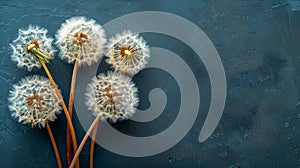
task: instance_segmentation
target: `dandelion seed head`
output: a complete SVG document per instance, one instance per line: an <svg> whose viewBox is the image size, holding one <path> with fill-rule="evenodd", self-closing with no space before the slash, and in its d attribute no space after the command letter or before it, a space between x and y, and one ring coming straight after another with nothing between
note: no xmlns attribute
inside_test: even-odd
<svg viewBox="0 0 300 168"><path fill-rule="evenodd" d="M93 111L93 114L96 116L100 115L102 120L108 120L114 123L118 121L124 120L130 118L135 112L138 105L139 100L137 94L137 89L134 84L128 76L123 75L116 72L108 72L108 75L100 74L92 79L92 83L88 84L86 95L86 104L89 110Z"/></svg>
<svg viewBox="0 0 300 168"><path fill-rule="evenodd" d="M59 100L56 95L54 90L50 82L47 78L36 75L33 76L25 77L17 84L13 85L10 91L8 100L9 104L9 109L12 113L12 117L17 118L19 123L26 124L30 124L33 126L45 127L45 121L53 121L56 119L56 115L59 114L61 109Z"/></svg>
<svg viewBox="0 0 300 168"><path fill-rule="evenodd" d="M149 48L146 44L142 37L140 37L138 33L133 33L129 31L130 32L125 32L121 34L118 34L114 37L110 39L107 45L108 51L107 55L106 56L108 57L107 62L112 65L115 69L116 70L125 73L129 75L133 75L137 73L141 70L147 65L150 58L150 52Z"/></svg>
<svg viewBox="0 0 300 168"><path fill-rule="evenodd" d="M18 37L10 44L12 51L11 59L16 62L17 62L17 66L21 68L25 68L29 71L31 71L34 67L39 68L42 66L32 53L28 52L30 47L35 47L39 48L47 54L52 55L57 51L53 48L52 43L53 39L47 36L47 30L43 28L41 28L37 26L29 25L28 29L19 29L18 33Z"/></svg>
<svg viewBox="0 0 300 168"><path fill-rule="evenodd" d="M95 22L95 20L84 18L86 17L72 17L62 24L61 28L58 30L56 35L57 41L56 43L60 50L60 54L59 55L61 59L65 60L69 63L73 63L77 61L79 65L86 65L84 64L90 65L97 62L103 55L104 49L104 45L106 42L105 33L101 26Z"/></svg>

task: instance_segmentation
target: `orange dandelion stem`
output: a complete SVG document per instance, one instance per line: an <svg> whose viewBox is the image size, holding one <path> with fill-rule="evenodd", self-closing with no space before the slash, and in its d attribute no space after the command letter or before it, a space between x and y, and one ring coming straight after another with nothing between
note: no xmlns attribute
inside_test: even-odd
<svg viewBox="0 0 300 168"><path fill-rule="evenodd" d="M72 138L74 151L77 151L77 142L74 128L67 108L65 104L61 94L60 93L54 80L46 65L43 61L39 59L39 60L45 71L50 81L54 88L59 100L60 100L62 107L66 117L68 126L69 126L71 137ZM75 167L79 167L79 161L78 159L77 166Z"/></svg>
<svg viewBox="0 0 300 168"><path fill-rule="evenodd" d="M92 136L90 150L90 168L93 168L94 166L94 152L95 140L97 132L98 125L97 123L93 131ZM99 120L98 121L99 123Z"/></svg>
<svg viewBox="0 0 300 168"><path fill-rule="evenodd" d="M70 132L72 138L74 151L78 150L77 149L77 142L75 133L71 118L70 117L68 110L65 104L62 96L59 91L57 86L54 80L45 63L45 62L48 63L48 59L54 59L54 57L52 56L50 56L42 52L39 48L40 48L38 43L36 40L32 40L27 46L26 44L26 51L32 53L38 60L41 64L51 83L55 90L57 96L61 104L67 120L67 125L69 126ZM76 162L76 167L79 168L79 159L77 163Z"/></svg>
<svg viewBox="0 0 300 168"><path fill-rule="evenodd" d="M50 127L47 121L46 122L46 127L51 141L54 151L58 166L58 168L63 168L63 167L61 159L57 145L54 137Z"/></svg>
<svg viewBox="0 0 300 168"><path fill-rule="evenodd" d="M69 167L69 168L73 168L76 162L76 161L78 158L87 140L94 127L97 126L99 121L101 117L99 114L95 119L86 133L79 146L78 149L75 154L70 166Z"/></svg>
<svg viewBox="0 0 300 168"><path fill-rule="evenodd" d="M74 66L73 71L71 85L70 89L69 102L69 107L68 109L69 113L71 119L72 117L73 105L74 93L76 80L78 69L78 63L76 60ZM67 160L68 166L71 164L72 158L71 141L70 132L69 126L67 126Z"/></svg>

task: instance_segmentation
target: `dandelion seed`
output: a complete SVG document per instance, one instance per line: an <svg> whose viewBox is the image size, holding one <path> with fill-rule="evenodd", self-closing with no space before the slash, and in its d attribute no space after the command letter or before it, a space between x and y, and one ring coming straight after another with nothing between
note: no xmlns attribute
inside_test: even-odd
<svg viewBox="0 0 300 168"><path fill-rule="evenodd" d="M129 75L133 75L137 73L144 68L147 64L150 58L150 52L149 48L146 44L142 37L138 36L140 35L136 33L126 32L122 33L124 34L118 34L114 37L110 39L107 46L108 50L108 52L106 56L108 57L107 61L108 63L113 65L114 68L118 71L125 73Z"/></svg>
<svg viewBox="0 0 300 168"><path fill-rule="evenodd" d="M37 125L40 127L45 127L45 123L48 121L53 121L57 118L56 115L60 113L61 108L60 106L60 102L56 95L54 90L49 80L45 78L40 76L35 75L33 76L25 77L17 84L13 85L8 98L9 102L9 109L13 112L12 115L14 118L18 118L18 121L23 124L31 124L33 127Z"/></svg>
<svg viewBox="0 0 300 168"><path fill-rule="evenodd" d="M103 120L107 119L113 122L130 118L135 112L139 101L137 95L137 89L134 84L129 77L123 75L116 72L108 72L108 75L101 74L93 78L91 83L87 86L86 100L86 104L89 110L92 110L94 115L96 116L100 115Z"/></svg>
<svg viewBox="0 0 300 168"><path fill-rule="evenodd" d="M49 37L47 37L47 30L43 28L36 26L29 25L29 26L27 30L19 29L19 31L18 38L13 41L10 45L13 51L11 58L13 61L17 62L17 66L21 68L25 68L30 71L35 67L40 69L41 65L38 59L34 58L36 57L40 58L43 62L48 62L47 59L53 59L52 55L57 51L52 47L52 43L53 39Z"/></svg>
<svg viewBox="0 0 300 168"><path fill-rule="evenodd" d="M90 65L97 62L103 55L104 49L104 45L106 42L105 33L101 26L95 22L95 20L84 18L86 17L72 17L62 24L61 28L58 30L56 35L57 41L56 43L60 50L60 58L67 61L69 63L73 63L78 60L78 64L81 65L85 64Z"/></svg>

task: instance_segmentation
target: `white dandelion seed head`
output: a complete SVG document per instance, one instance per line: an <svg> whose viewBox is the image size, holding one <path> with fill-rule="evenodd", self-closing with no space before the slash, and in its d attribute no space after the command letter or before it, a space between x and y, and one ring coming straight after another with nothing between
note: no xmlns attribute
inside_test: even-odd
<svg viewBox="0 0 300 168"><path fill-rule="evenodd" d="M9 109L12 113L12 117L17 118L19 123L26 124L30 123L33 126L45 127L45 121L53 121L56 119L56 115L59 114L61 109L59 100L55 93L55 91L52 86L50 82L47 78L36 75L33 76L29 76L22 79L18 84L14 84L11 89L9 93L8 104Z"/></svg>
<svg viewBox="0 0 300 168"><path fill-rule="evenodd" d="M118 121L124 120L130 118L135 112L138 105L139 100L137 94L137 89L132 81L130 77L121 74L116 72L108 72L108 75L100 74L92 79L92 83L88 84L86 95L86 104L89 110L93 111L93 114L96 116L100 115L102 120L108 120L114 123Z"/></svg>
<svg viewBox="0 0 300 168"><path fill-rule="evenodd" d="M56 43L60 50L60 54L59 55L61 59L65 60L69 63L73 63L77 61L79 65L86 65L84 64L90 65L97 62L103 56L104 50L104 45L106 42L105 33L101 26L95 22L95 20L84 18L86 17L72 17L64 22L61 27L57 32L56 37L57 40Z"/></svg>
<svg viewBox="0 0 300 168"><path fill-rule="evenodd" d="M106 56L108 57L107 61L110 65L111 63L115 69L116 70L127 74L131 76L137 73L141 70L147 65L150 58L150 50L143 38L138 35L140 34L128 31L121 34L118 34L114 37L110 39L107 45L108 51L107 55Z"/></svg>
<svg viewBox="0 0 300 168"><path fill-rule="evenodd" d="M23 68L23 67L30 71L35 67L40 69L41 65L34 55L26 50L27 45L28 45L33 42L36 42L39 48L44 52L49 55L53 56L56 51L53 47L52 44L53 39L52 38L47 36L47 30L43 28L41 28L37 26L29 25L28 29L27 30L23 29L19 29L18 33L18 37L10 44L10 46L13 52L11 56L11 59L16 62L18 67Z"/></svg>

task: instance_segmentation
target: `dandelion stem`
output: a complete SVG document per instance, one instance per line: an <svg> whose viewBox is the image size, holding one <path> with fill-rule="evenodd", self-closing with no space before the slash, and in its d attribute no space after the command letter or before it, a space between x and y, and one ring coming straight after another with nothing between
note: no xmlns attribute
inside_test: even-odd
<svg viewBox="0 0 300 168"><path fill-rule="evenodd" d="M50 138L53 148L57 162L58 166L58 168L63 168L62 162L60 156L58 148L54 137L50 127L47 121L46 122L46 126L48 133L50 137Z"/></svg>
<svg viewBox="0 0 300 168"><path fill-rule="evenodd" d="M69 102L69 107L68 109L71 120L72 118L73 105L74 93L76 80L78 68L78 63L76 60L74 66L73 71L71 85L70 89ZM70 130L68 125L67 127L67 162L68 166L70 166L72 159L71 143Z"/></svg>
<svg viewBox="0 0 300 168"><path fill-rule="evenodd" d="M85 143L87 140L94 127L97 126L99 121L101 117L99 114L95 119L86 133L79 146L78 149L75 154L70 166L69 167L69 168L73 168L75 164L75 163L79 156L85 144Z"/></svg>
<svg viewBox="0 0 300 168"><path fill-rule="evenodd" d="M53 86L62 106L64 112L67 120L67 123L70 129L71 139L72 137L74 151L78 150L77 149L77 142L75 133L71 118L70 118L68 110L65 104L61 94L60 93L54 80L46 65L42 60L38 58L46 73L50 81ZM79 159L78 161L75 167L79 167Z"/></svg>
<svg viewBox="0 0 300 168"><path fill-rule="evenodd" d="M90 168L93 168L94 167L93 162L94 164L94 152L95 140L97 132L98 125L97 123L93 131L92 136L90 150Z"/></svg>

